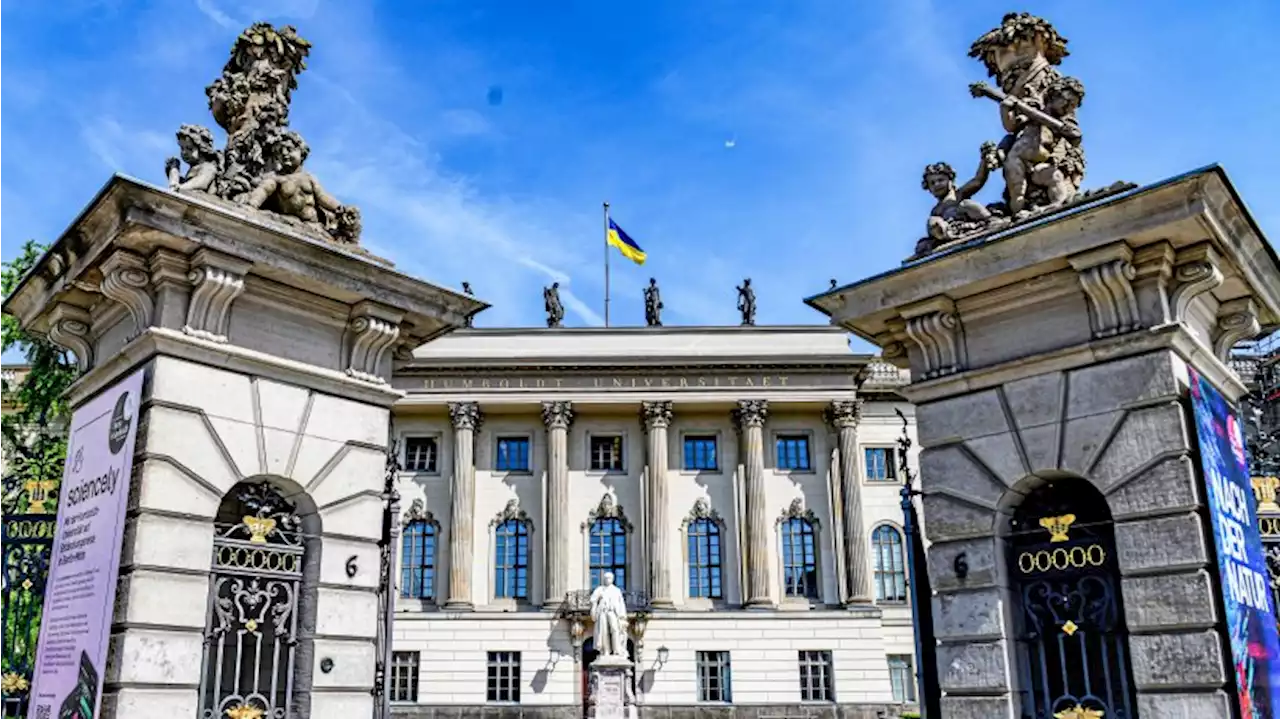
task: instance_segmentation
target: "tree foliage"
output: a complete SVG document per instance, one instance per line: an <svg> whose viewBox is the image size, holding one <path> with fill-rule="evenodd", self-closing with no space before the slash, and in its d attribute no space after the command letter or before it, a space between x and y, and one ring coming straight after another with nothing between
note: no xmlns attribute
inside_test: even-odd
<svg viewBox="0 0 1280 719"><path fill-rule="evenodd" d="M31 369L26 377L17 383L4 380L2 389L8 404L14 406L0 420L6 458L5 496L9 499L13 490L22 487L28 480L56 480L60 478L65 454L67 409L64 393L78 375L75 363L64 351L44 338L25 331L14 317L3 316L2 349L4 353L19 351ZM33 240L28 240L14 259L3 264L2 283L3 294L7 297L38 261L46 248ZM5 507L10 511L23 511L25 508Z"/></svg>

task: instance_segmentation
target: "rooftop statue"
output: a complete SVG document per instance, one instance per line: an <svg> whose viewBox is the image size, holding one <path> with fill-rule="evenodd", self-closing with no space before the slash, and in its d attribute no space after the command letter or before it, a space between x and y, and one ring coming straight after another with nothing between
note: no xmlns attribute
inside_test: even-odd
<svg viewBox="0 0 1280 719"><path fill-rule="evenodd" d="M216 199L259 210L319 237L343 243L358 244L361 226L359 209L341 204L325 192L319 182L302 167L309 150L303 138L288 127L291 97L311 46L289 25L278 29L267 23L255 23L238 36L220 76L205 89L214 121L227 133L225 149L215 150L212 132L203 126L183 125L177 134L181 158L169 158L165 168L170 190L203 194ZM189 165L186 173L181 172L182 161Z"/></svg>
<svg viewBox="0 0 1280 719"><path fill-rule="evenodd" d="M738 296L738 302L737 307L741 314L743 326L750 326L755 325L756 309L756 300L755 293L751 286L751 282L750 278L745 278L742 286L737 286Z"/></svg>
<svg viewBox="0 0 1280 719"><path fill-rule="evenodd" d="M544 305L547 316L546 320L548 328L558 328L563 326L564 309L559 296L559 286L558 282L553 282L552 286L544 288Z"/></svg>
<svg viewBox="0 0 1280 719"><path fill-rule="evenodd" d="M646 325L650 327L661 326L661 312L664 307L660 294L660 290L656 282L656 278L650 278L649 286L645 288L643 292L644 296Z"/></svg>
<svg viewBox="0 0 1280 719"><path fill-rule="evenodd" d="M1131 183L1117 183L1097 191L1081 193L1085 164L1081 130L1076 115L1085 95L1083 83L1058 71L1057 67L1068 54L1067 41L1048 21L1025 12L1006 14L1000 25L974 41L968 55L982 62L998 88L979 82L969 85L972 96L997 101L1000 120L1006 134L998 144L984 143L978 173L968 182L956 189L954 169L942 162L926 167L924 186L937 200L928 222L928 235L917 244L916 258L954 241L976 237L1082 201L1131 188ZM970 198L983 187L990 171L1000 168L1005 186L1001 201L983 206Z"/></svg>

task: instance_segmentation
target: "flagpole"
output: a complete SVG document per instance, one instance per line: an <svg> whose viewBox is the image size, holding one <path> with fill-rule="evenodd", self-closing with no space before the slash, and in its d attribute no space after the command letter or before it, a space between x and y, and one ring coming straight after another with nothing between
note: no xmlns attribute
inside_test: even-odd
<svg viewBox="0 0 1280 719"><path fill-rule="evenodd" d="M604 317L605 326L609 328L610 322L610 280L608 235L609 231L609 204L606 200L603 204L604 230Z"/></svg>

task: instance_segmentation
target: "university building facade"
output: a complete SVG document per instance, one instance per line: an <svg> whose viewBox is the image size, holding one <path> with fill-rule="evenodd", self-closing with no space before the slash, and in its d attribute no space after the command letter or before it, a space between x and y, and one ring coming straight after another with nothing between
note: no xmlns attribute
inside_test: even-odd
<svg viewBox="0 0 1280 719"><path fill-rule="evenodd" d="M896 393L906 374L867 355L852 354L841 329L826 327L463 330L425 345L396 367L392 383L407 394L393 410L393 432L400 454L400 530L389 691L397 716L431 716L435 710L467 706L518 707L521 716L576 716L586 710L592 649L588 594L612 571L629 607L633 690L644 713L687 710L737 716L792 710L803 705L841 705L847 716L890 716L915 702L913 642L895 443L905 430L914 437L913 409Z"/></svg>

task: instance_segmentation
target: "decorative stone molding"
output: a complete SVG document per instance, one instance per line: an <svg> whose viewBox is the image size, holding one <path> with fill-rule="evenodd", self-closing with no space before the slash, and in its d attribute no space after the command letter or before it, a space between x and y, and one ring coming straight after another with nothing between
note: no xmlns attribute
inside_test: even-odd
<svg viewBox="0 0 1280 719"><path fill-rule="evenodd" d="M227 330L232 302L244 291L244 276L252 263L205 249L201 249L192 256L188 280L194 285L189 304L184 332L195 337L224 344L227 340Z"/></svg>
<svg viewBox="0 0 1280 719"><path fill-rule="evenodd" d="M959 372L965 369L964 348L961 324L955 310L954 302L948 297L935 297L902 310L902 315L905 322L901 332L920 350L923 368L922 379L927 380Z"/></svg>
<svg viewBox="0 0 1280 719"><path fill-rule="evenodd" d="M548 429L568 429L574 418L572 403L568 401L548 401L542 403L542 418L545 425Z"/></svg>
<svg viewBox="0 0 1280 719"><path fill-rule="evenodd" d="M661 401L643 401L641 405L641 420L646 430L669 427L673 414L673 405L671 401L659 400Z"/></svg>
<svg viewBox="0 0 1280 719"><path fill-rule="evenodd" d="M1232 348L1242 340L1256 336L1261 330L1256 305L1252 298L1246 297L1223 303L1219 307L1216 326L1214 332L1213 347L1215 355L1225 363L1228 359Z"/></svg>
<svg viewBox="0 0 1280 719"><path fill-rule="evenodd" d="M154 251L150 256L148 263L151 275L151 285L158 290L174 286L184 286L188 284L189 263L186 257L180 253L169 249L162 248Z"/></svg>
<svg viewBox="0 0 1280 719"><path fill-rule="evenodd" d="M788 520L793 519L802 519L811 524L815 529L820 526L820 522L817 516L812 510L805 507L804 500L800 497L795 497L779 517L776 523L779 525Z"/></svg>
<svg viewBox="0 0 1280 719"><path fill-rule="evenodd" d="M764 400L739 400L737 408L732 411L733 420L740 432L750 427L763 427L768 415L768 402Z"/></svg>
<svg viewBox="0 0 1280 719"><path fill-rule="evenodd" d="M718 525L723 529L724 525L724 521L721 515L710 504L709 500L705 497L700 497L695 500L691 509L682 522L682 527L686 528L693 522L697 520L708 520Z"/></svg>
<svg viewBox="0 0 1280 719"><path fill-rule="evenodd" d="M73 353L76 359L79 371L83 373L93 365L93 348L89 338L90 314L82 308L66 303L60 303L50 312L48 334L49 340L58 346Z"/></svg>
<svg viewBox="0 0 1280 719"><path fill-rule="evenodd" d="M1077 271L1080 284L1089 300L1094 338L1103 338L1125 333L1138 328L1141 322L1137 300L1131 283L1137 273L1132 263L1133 253L1127 245L1121 242L1068 258L1069 263Z"/></svg>
<svg viewBox="0 0 1280 719"><path fill-rule="evenodd" d="M434 526L438 529L440 526L433 513L425 509L425 505L422 499L414 499L409 508L403 515L401 519L401 525L406 526L413 522L421 521Z"/></svg>
<svg viewBox="0 0 1280 719"><path fill-rule="evenodd" d="M531 520L528 514L520 507L518 499L513 498L508 501L504 507L490 522L490 529L494 528L508 521L513 520L525 525L527 530L531 532L533 529Z"/></svg>
<svg viewBox="0 0 1280 719"><path fill-rule="evenodd" d="M372 383L385 384L386 380L379 374L385 355L399 337L399 323L403 318L403 314L364 300L353 307L347 328L347 337L344 344L347 349L347 365L345 372L348 376Z"/></svg>
<svg viewBox="0 0 1280 719"><path fill-rule="evenodd" d="M452 425L455 430L462 429L478 430L483 423L483 415L478 404L473 402L457 402L448 404L448 408Z"/></svg>
<svg viewBox="0 0 1280 719"><path fill-rule="evenodd" d="M1206 242L1179 252L1175 260L1174 278L1175 286L1169 302L1173 321L1184 321L1187 317L1187 312L1192 301L1203 293L1211 291L1222 285L1225 277L1219 268L1220 259L1210 243Z"/></svg>
<svg viewBox="0 0 1280 719"><path fill-rule="evenodd" d="M832 427L837 430L845 428L856 428L859 424L862 405L862 399L852 400L833 400L824 411L824 419Z"/></svg>
<svg viewBox="0 0 1280 719"><path fill-rule="evenodd" d="M101 266L103 277L99 288L104 296L125 306L129 313L134 325L130 338L135 337L151 326L155 302L149 292L150 276L148 264L141 256L127 250L118 249Z"/></svg>
<svg viewBox="0 0 1280 719"><path fill-rule="evenodd" d="M616 502L616 498L612 492L606 492L603 496L597 507L590 511L586 521L581 525L581 529L588 530L597 520L610 518L619 520L626 532L632 532L633 526L623 511L623 507Z"/></svg>

